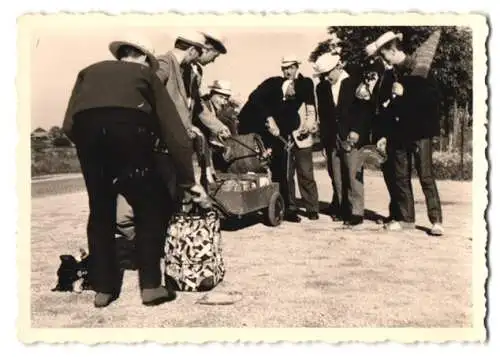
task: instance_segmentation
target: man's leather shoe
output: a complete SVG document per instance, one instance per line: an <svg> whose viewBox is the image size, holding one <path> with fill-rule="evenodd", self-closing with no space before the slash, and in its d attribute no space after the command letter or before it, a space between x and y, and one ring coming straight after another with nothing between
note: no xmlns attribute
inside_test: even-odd
<svg viewBox="0 0 500 357"><path fill-rule="evenodd" d="M307 212L307 216L309 220L317 220L319 219L319 215L318 212L309 211L311 212Z"/></svg>
<svg viewBox="0 0 500 357"><path fill-rule="evenodd" d="M97 308L103 308L109 305L118 298L118 294L114 293L105 293L97 292L94 299L94 306Z"/></svg>
<svg viewBox="0 0 500 357"><path fill-rule="evenodd" d="M363 222L363 217L361 216L352 216L350 220L347 221L347 225L352 226L357 226L362 224Z"/></svg>
<svg viewBox="0 0 500 357"><path fill-rule="evenodd" d="M141 293L142 299L142 303L147 306L155 306L175 299L175 292L170 292L166 287L160 286L156 288L142 289Z"/></svg>
<svg viewBox="0 0 500 357"><path fill-rule="evenodd" d="M341 222L345 220L340 216L335 214L331 214L330 216L333 221L336 222Z"/></svg>
<svg viewBox="0 0 500 357"><path fill-rule="evenodd" d="M289 212L285 213L284 219L287 221L297 223L301 222L301 219L296 212Z"/></svg>

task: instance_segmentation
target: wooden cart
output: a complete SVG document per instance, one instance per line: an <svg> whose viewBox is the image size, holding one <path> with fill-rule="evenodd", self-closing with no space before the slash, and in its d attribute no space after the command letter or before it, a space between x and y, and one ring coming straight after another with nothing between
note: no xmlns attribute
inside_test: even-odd
<svg viewBox="0 0 500 357"><path fill-rule="evenodd" d="M283 220L285 205L279 189L279 184L270 181L267 174L255 173L257 174L240 174L220 173L218 176L218 182L209 186L208 193L217 204L226 218L236 217L241 218L246 215L252 213L262 212L266 224L272 226L279 226ZM231 181L238 182L238 181L255 182L255 185L237 190L225 190L223 184ZM269 181L264 185L259 185L259 181Z"/></svg>

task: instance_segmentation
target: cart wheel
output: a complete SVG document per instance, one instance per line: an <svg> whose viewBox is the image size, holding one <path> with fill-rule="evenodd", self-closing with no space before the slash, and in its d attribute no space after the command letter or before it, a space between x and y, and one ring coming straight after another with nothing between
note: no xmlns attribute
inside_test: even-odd
<svg viewBox="0 0 500 357"><path fill-rule="evenodd" d="M284 215L284 200L279 192L274 192L269 201L269 205L265 211L265 215L266 223L271 226L276 226L280 225L283 219Z"/></svg>

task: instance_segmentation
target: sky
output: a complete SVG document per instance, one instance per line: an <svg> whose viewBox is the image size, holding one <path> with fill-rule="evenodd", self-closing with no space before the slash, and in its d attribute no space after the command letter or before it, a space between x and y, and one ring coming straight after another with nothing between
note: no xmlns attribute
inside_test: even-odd
<svg viewBox="0 0 500 357"><path fill-rule="evenodd" d="M107 47L110 41L120 39L125 34L129 33L132 29L122 26L112 26L93 28L90 24L85 27L41 27L35 31L32 39L31 66L31 120L32 130L38 127L48 129L54 125L61 125L71 90L79 70L94 62L112 58ZM261 82L269 76L280 75L280 60L283 55L294 54L303 61L299 71L308 77L312 75L312 64L308 62L309 55L319 41L324 41L327 37L327 27L275 27L271 28L247 27L226 27L215 29L224 36L228 53L219 57L215 62L205 67L204 74L204 85L208 84L216 79L230 80L235 95L245 102L249 93ZM173 47L175 37L179 33L178 28L170 27L160 28L156 27L148 28L141 27L134 30L150 38L158 55L164 53ZM193 28L188 30L203 30L207 28Z"/></svg>

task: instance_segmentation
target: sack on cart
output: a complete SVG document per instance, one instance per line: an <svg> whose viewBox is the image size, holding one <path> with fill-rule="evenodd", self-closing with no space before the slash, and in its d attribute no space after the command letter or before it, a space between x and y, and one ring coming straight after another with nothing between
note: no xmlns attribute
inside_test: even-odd
<svg viewBox="0 0 500 357"><path fill-rule="evenodd" d="M249 172L259 173L260 172L266 172L269 158L264 144L261 138L258 134L246 134L242 135L232 136L224 141L225 148L224 153L220 155L219 160L214 160L215 164L217 161L216 169L226 173L245 174Z"/></svg>

